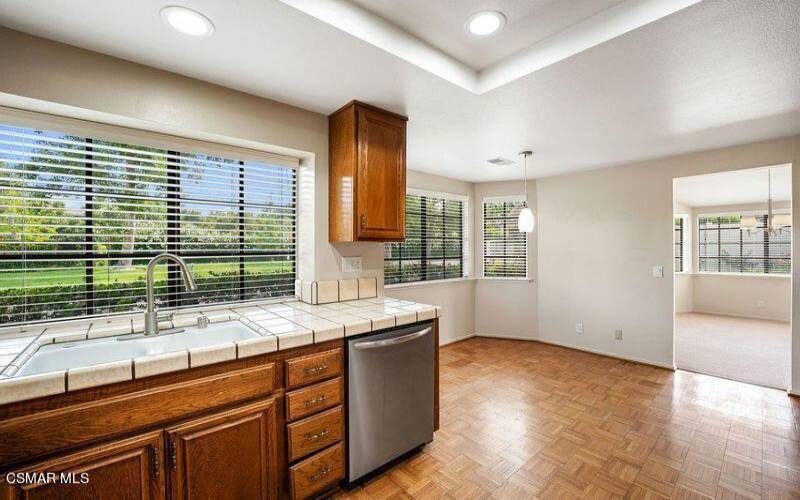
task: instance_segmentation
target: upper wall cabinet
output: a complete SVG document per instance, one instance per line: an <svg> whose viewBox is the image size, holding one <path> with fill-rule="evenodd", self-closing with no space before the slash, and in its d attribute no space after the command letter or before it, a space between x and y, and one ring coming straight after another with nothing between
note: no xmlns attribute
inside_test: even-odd
<svg viewBox="0 0 800 500"><path fill-rule="evenodd" d="M329 242L376 241L404 241L406 178L406 126L407 118L357 101L354 101L329 116L330 173L329 178Z"/></svg>

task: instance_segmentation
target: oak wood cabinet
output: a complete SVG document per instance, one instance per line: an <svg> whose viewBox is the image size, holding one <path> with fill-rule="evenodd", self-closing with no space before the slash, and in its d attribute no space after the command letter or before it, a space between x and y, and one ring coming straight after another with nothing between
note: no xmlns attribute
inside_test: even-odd
<svg viewBox="0 0 800 500"><path fill-rule="evenodd" d="M191 500L211 499L224 500L277 498L277 452L276 425L277 404L275 398L200 418L165 429L170 450L168 474L170 498Z"/></svg>
<svg viewBox="0 0 800 500"><path fill-rule="evenodd" d="M4 476L2 488L2 498L15 499L40 499L79 500L93 499L144 500L156 500L165 498L164 482L163 439L160 430L131 438L116 441L37 463L17 471L14 477ZM36 480L32 483L22 484L24 477L19 474L52 473L50 480Z"/></svg>
<svg viewBox="0 0 800 500"><path fill-rule="evenodd" d="M406 128L407 118L357 101L353 101L329 116L329 241L334 242L375 241L404 241L406 179Z"/></svg>

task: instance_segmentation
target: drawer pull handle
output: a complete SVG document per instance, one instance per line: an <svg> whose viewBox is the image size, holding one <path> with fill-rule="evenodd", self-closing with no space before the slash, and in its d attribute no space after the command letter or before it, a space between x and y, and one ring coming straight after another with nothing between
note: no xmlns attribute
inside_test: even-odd
<svg viewBox="0 0 800 500"><path fill-rule="evenodd" d="M314 406L323 402L327 399L327 395L323 394L323 395L318 396L305 401L305 406L307 407Z"/></svg>
<svg viewBox="0 0 800 500"><path fill-rule="evenodd" d="M327 370L328 369L328 365L324 364L320 365L317 365L306 369L305 372L308 375L315 375L323 372Z"/></svg>
<svg viewBox="0 0 800 500"><path fill-rule="evenodd" d="M316 441L323 438L329 434L331 432L327 429L324 430L319 432L320 433L306 435L306 439L309 441Z"/></svg>
<svg viewBox="0 0 800 500"><path fill-rule="evenodd" d="M326 466L324 466L318 470L318 472L310 477L311 481L316 481L322 478L331 472L331 471L330 467Z"/></svg>

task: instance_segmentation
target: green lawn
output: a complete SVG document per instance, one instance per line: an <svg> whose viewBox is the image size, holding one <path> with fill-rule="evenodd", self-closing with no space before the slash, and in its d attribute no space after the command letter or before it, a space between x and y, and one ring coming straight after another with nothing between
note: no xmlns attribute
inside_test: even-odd
<svg viewBox="0 0 800 500"><path fill-rule="evenodd" d="M27 286L80 285L84 283L84 268L80 266L69 268L62 268L51 270L28 271ZM138 265L130 269L114 269L104 265L95 267L94 280L97 284L104 283L125 282L145 279L146 265ZM227 263L206 263L189 265L193 275L197 278L207 277L214 273L233 272L238 270L238 263ZM252 274L268 274L291 271L291 265L285 262L246 262L245 267L246 272ZM0 288L19 288L25 285L24 279L25 273L21 271L14 271L8 272L0 270ZM154 274L156 281L166 280L166 266L162 265L157 268Z"/></svg>

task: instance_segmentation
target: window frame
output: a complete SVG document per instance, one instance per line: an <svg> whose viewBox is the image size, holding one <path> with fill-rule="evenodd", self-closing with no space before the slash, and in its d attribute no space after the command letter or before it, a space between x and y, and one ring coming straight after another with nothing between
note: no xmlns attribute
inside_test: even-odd
<svg viewBox="0 0 800 500"><path fill-rule="evenodd" d="M718 263L717 268L718 270L720 261L719 250L717 257L701 257L700 247L701 243L700 232L701 232L700 221L703 218L716 218L737 216L741 217L745 216L766 217L767 210L745 210L743 211L700 213L694 219L696 227L693 233L698 240L694 246L697 250L696 258L694 261L697 268L697 274L710 275L744 276L753 277L791 277L794 254L792 253L789 258L790 264L788 272L784 273L769 272L769 236L768 231L764 230L764 255L760 258L765 261L764 272L730 271L718 271L701 270L700 259L716 259ZM779 209L773 210L773 214L791 214L791 209ZM741 254L743 249L743 241L740 236L739 249L740 247L740 269L743 267ZM725 243L717 241L718 249ZM791 239L789 243L791 253L792 251ZM723 228L718 227L716 231L721 231Z"/></svg>
<svg viewBox="0 0 800 500"><path fill-rule="evenodd" d="M25 257L30 260L43 260L68 257L84 267L86 303L82 313L78 315L39 319L27 319L22 322L12 322L7 325L33 324L121 316L140 313L140 310L98 312L93 291L94 273L94 260L111 259L148 259L166 251L182 257L227 257L238 260L237 300L204 303L202 307L215 308L225 305L269 300L282 301L295 297L294 290L280 297L266 298L244 298L245 290L243 269L249 256L291 256L292 281L296 281L300 276L301 164L300 158L250 148L103 123L87 122L79 119L0 107L0 122L5 126L57 132L80 137L89 145L96 141L123 143L136 147L161 149L169 155L202 155L223 157L238 164L238 200L228 205L238 212L239 228L236 251L180 250L180 241L175 235L180 235L181 215L181 202L192 201L180 197L180 167L167 177L166 215L167 233L164 250L147 250L115 253L111 256L93 251L93 196L90 163L85 164L87 174L83 192L85 216L84 252L65 254L56 253L34 254ZM248 250L243 229L245 211L243 174L247 160L292 170L293 251L270 251ZM184 291L180 285L180 271L176 263L167 262L168 300L160 310L176 310L199 307L198 303L181 305ZM84 160L91 160L92 148L86 147ZM0 260L13 260L14 256L0 255Z"/></svg>
<svg viewBox="0 0 800 500"><path fill-rule="evenodd" d="M419 196L423 198L434 198L462 202L461 217L461 276L454 278L423 279L411 281L401 281L394 283L387 283L384 276L384 288L399 288L469 280L471 273L469 239L469 196L461 194L412 188L406 188L406 195ZM422 268L427 267L427 260L433 260L426 257L427 246L423 244L425 240L421 237L421 250L419 258L409 259L407 260L419 260ZM402 250L399 258L387 258L384 253L384 274L387 261L399 262L398 273L402 266ZM427 213L421 209L421 227L424 227L423 222ZM384 251L390 245L395 243L384 243ZM451 240L443 237L443 253L445 247L444 242ZM442 261L454 259L449 259L443 254ZM427 273L421 271L420 275L425 277ZM397 242L401 246L405 242ZM442 213L443 218L448 218Z"/></svg>
<svg viewBox="0 0 800 500"><path fill-rule="evenodd" d="M692 246L691 235L692 237L691 219L690 214L673 214L673 265L674 267L674 262L677 257L674 254L674 248L676 243L674 239L674 233L675 229L674 222L676 219L680 219L682 225L681 238L681 269L680 271L673 269L674 274L691 274L692 257L691 259Z"/></svg>
<svg viewBox="0 0 800 500"><path fill-rule="evenodd" d="M525 251L525 276L486 276L485 269L485 263L487 258L486 251L486 216L485 207L488 202L492 203L505 202L517 202L521 203L526 201L524 195L509 195L505 196L487 196L482 198L481 203L481 269L480 278L484 280L528 281L531 281L529 259L529 233L524 233Z"/></svg>

